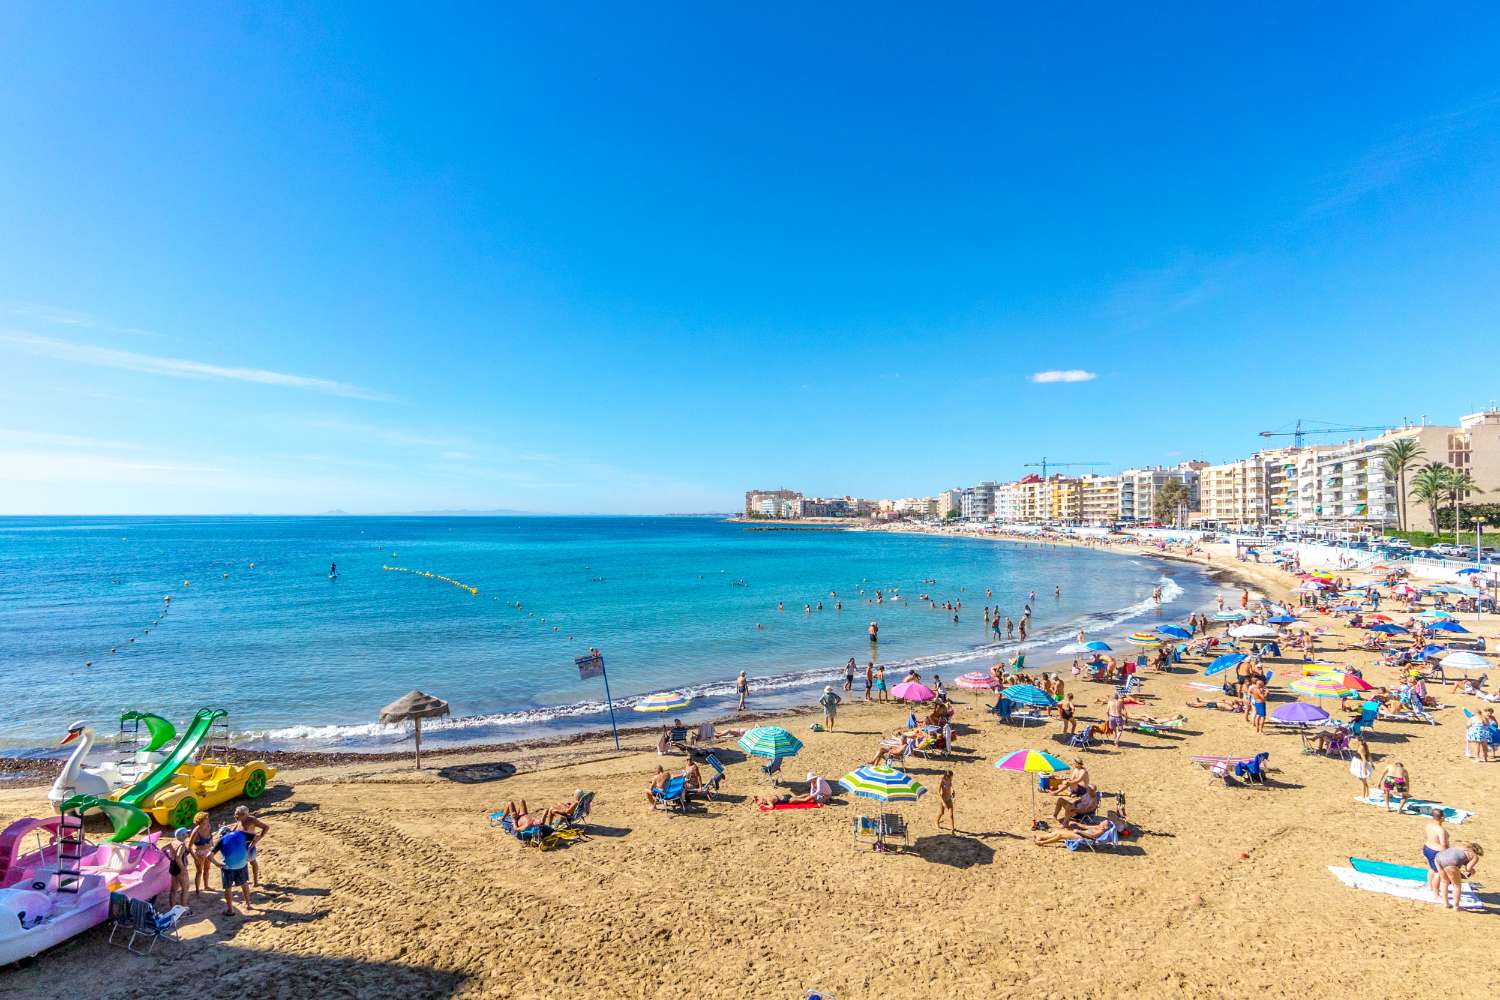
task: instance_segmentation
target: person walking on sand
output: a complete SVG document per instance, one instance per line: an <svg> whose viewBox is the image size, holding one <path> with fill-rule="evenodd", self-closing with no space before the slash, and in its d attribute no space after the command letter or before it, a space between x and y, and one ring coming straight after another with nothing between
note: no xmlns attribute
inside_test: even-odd
<svg viewBox="0 0 1500 1000"><path fill-rule="evenodd" d="M872 701L872 691L874 684L874 670L875 666L874 661L868 661L864 674L864 700L868 702Z"/></svg>
<svg viewBox="0 0 1500 1000"><path fill-rule="evenodd" d="M748 692L748 681L746 672L742 670L738 674L735 685L738 703L737 710L743 712L746 708L746 704Z"/></svg>
<svg viewBox="0 0 1500 1000"><path fill-rule="evenodd" d="M944 770L941 776L938 789L939 809L937 820L937 828L941 831L941 825L944 814L948 816L950 823L950 833L956 834L956 815L954 807L954 794L952 780L953 774L952 770Z"/></svg>
<svg viewBox="0 0 1500 1000"><path fill-rule="evenodd" d="M1128 717L1122 696L1114 693L1108 701L1106 711L1106 719L1107 731L1113 734L1113 745L1118 748L1121 735Z"/></svg>
<svg viewBox="0 0 1500 1000"><path fill-rule="evenodd" d="M1252 728L1256 733L1263 734L1266 721L1267 697L1268 696L1263 677L1257 676L1249 686L1248 692L1252 711L1251 716Z"/></svg>
<svg viewBox="0 0 1500 1000"><path fill-rule="evenodd" d="M856 660L850 656L845 666L843 691L852 693L854 677L856 669Z"/></svg>
<svg viewBox="0 0 1500 1000"><path fill-rule="evenodd" d="M1433 806L1429 811L1429 818L1424 828L1424 843L1422 851L1428 870L1427 883L1429 889L1437 899L1441 875L1435 860L1438 854L1450 847L1449 832L1444 824L1445 814L1442 806Z"/></svg>
<svg viewBox="0 0 1500 1000"><path fill-rule="evenodd" d="M834 692L832 686L825 686L824 694L819 700L824 712L824 728L831 732L834 728L837 709L842 700L838 694Z"/></svg>

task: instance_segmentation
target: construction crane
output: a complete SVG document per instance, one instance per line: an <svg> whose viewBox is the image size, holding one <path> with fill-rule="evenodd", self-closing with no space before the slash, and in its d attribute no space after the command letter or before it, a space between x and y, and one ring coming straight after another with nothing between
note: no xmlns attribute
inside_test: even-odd
<svg viewBox="0 0 1500 1000"><path fill-rule="evenodd" d="M1043 480L1047 478L1049 468L1081 467L1096 468L1111 464L1104 462L1051 462L1044 456L1040 462L1030 463L1023 463L1023 467L1040 467Z"/></svg>
<svg viewBox="0 0 1500 1000"><path fill-rule="evenodd" d="M1321 428L1303 428L1304 420L1300 417L1296 422L1294 431L1260 431L1259 437L1278 437L1289 436L1294 438L1294 445L1298 448L1302 448L1305 436L1314 435L1339 434L1372 431L1386 431L1390 425L1372 426L1355 426L1331 424L1324 421L1308 421L1327 425Z"/></svg>

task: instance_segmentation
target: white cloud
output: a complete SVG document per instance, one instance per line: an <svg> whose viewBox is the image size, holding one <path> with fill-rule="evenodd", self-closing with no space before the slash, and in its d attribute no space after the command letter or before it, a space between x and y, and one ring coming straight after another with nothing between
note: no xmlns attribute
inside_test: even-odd
<svg viewBox="0 0 1500 1000"><path fill-rule="evenodd" d="M1098 377L1096 373L1081 369L1069 369L1067 370L1049 370L1037 372L1028 376L1028 381L1035 383L1073 383L1091 381Z"/></svg>
<svg viewBox="0 0 1500 1000"><path fill-rule="evenodd" d="M183 378L206 380L217 379L303 389L349 398L388 402L390 397L353 385L332 380L253 368L229 367L183 359L155 356L99 346L73 343L25 333L2 333L0 342L34 355L101 367Z"/></svg>

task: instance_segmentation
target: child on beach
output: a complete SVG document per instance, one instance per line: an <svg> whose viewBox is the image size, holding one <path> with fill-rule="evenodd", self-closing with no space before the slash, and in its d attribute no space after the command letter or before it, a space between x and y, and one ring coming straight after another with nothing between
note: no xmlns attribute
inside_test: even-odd
<svg viewBox="0 0 1500 1000"><path fill-rule="evenodd" d="M875 665L873 661L869 661L865 670L864 681L864 699L867 703L872 700L872 691L874 683Z"/></svg>
<svg viewBox="0 0 1500 1000"><path fill-rule="evenodd" d="M1373 765L1367 743L1362 735L1351 743L1351 748L1354 752L1350 760L1350 772L1361 784L1361 798L1367 799L1369 795L1369 789L1368 782L1373 773Z"/></svg>
<svg viewBox="0 0 1500 1000"><path fill-rule="evenodd" d="M169 860L169 874L171 878L168 906L186 905L190 882L191 852L188 842L190 831L186 828L176 828L172 840L162 848Z"/></svg>

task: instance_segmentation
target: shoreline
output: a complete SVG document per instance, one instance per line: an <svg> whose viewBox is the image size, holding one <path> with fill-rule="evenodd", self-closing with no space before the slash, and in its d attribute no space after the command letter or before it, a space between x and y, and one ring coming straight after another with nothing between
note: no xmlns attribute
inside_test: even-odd
<svg viewBox="0 0 1500 1000"><path fill-rule="evenodd" d="M898 526L849 527L844 530L899 533L1024 545L1081 548L1122 556L1188 564L1202 569L1210 580L1273 590L1274 580L1258 578L1249 568L1230 560L1228 564L1139 543L1092 545L1062 535L1010 536L974 531L933 529L905 524ZM278 767L322 767L353 763L376 764L406 759L411 751L381 746L366 748L294 748L260 749L245 746L243 742L231 750L231 760L259 759ZM483 739L478 742L447 742L428 731L427 755L450 754L461 756L524 752L568 747L612 737L607 724L570 732L506 739ZM0 788L25 788L50 783L59 771L67 755L48 746L0 753ZM753 724L763 719L815 712L815 701L795 701L772 707L695 718L693 722L710 721L717 727ZM984 647L919 654L914 659L985 657ZM619 725L620 739L656 734L662 723ZM1038 651L1027 655L1033 662L1046 664L1054 654ZM813 673L818 667L788 671L792 674ZM1005 659L1009 653L998 649L992 655ZM398 742L409 747L409 735ZM830 679L838 672L830 667Z"/></svg>

